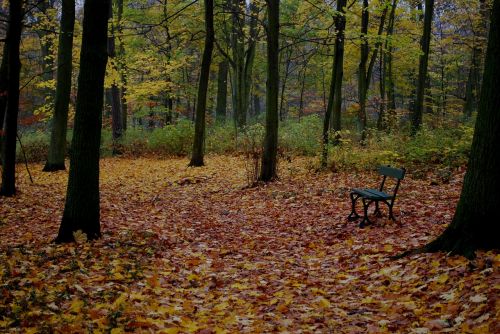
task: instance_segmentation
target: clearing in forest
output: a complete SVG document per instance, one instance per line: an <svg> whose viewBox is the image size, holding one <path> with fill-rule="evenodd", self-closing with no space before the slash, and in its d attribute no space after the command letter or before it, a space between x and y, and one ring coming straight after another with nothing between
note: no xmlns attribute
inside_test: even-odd
<svg viewBox="0 0 500 334"><path fill-rule="evenodd" d="M312 160L298 159L280 164L280 181L247 189L243 158L210 156L204 168L188 168L186 159L102 159L101 164L101 218L103 237L88 244L80 234L77 244L56 245L49 242L57 235L63 208L68 172L41 173L42 165L30 165L36 183L31 184L20 164L17 197L0 199L0 332L86 332L233 333L237 332L344 333L437 333L499 333L498 283L500 258L497 252L479 252L476 260L470 262L462 257L448 257L444 254L424 254L391 261L390 256L426 243L441 233L451 219L460 193L463 171L454 171L448 184L432 185L428 177L416 179L410 171L402 183L395 206L397 224L380 217L375 225L364 229L346 219L350 211L349 189L355 187L377 184L376 173L356 172L315 174L309 170Z"/></svg>

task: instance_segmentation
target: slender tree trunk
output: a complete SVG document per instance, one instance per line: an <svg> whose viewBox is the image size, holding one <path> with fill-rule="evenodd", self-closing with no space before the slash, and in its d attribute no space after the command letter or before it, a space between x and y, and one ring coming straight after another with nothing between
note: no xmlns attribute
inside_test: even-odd
<svg viewBox="0 0 500 334"><path fill-rule="evenodd" d="M86 0L84 6L83 33L80 60L80 68L74 127L71 150L69 175L65 207L58 235L55 241L59 243L74 241L73 232L80 230L91 240L101 237L100 227L99 172L99 155L102 118L104 83L107 59L107 32L109 8L109 0Z"/></svg>
<svg viewBox="0 0 500 334"><path fill-rule="evenodd" d="M368 5L368 0L363 0L362 14L361 33L361 44L360 61L358 69L358 90L359 100L358 129L361 135L361 142L364 142L366 138L367 117L366 106L366 100L368 85L366 73L367 71L366 67L368 59L369 49L367 37L368 29L369 18Z"/></svg>
<svg viewBox="0 0 500 334"><path fill-rule="evenodd" d="M385 86L385 69L386 65L384 61L384 58L382 49L380 50L379 69L379 75L380 79L379 84L380 102L379 109L379 114L377 120L377 129L380 131L386 129L385 111L386 107L385 94L386 89Z"/></svg>
<svg viewBox="0 0 500 334"><path fill-rule="evenodd" d="M205 0L205 24L206 32L204 50L202 60L198 90L196 110L195 130L195 134L193 146L193 152L189 166L193 166L195 167L204 165L204 150L205 128L205 118L206 112L207 92L208 88L210 67L214 42L213 9L213 0Z"/></svg>
<svg viewBox="0 0 500 334"><path fill-rule="evenodd" d="M384 85L386 90L387 96L386 102L387 104L387 113L388 115L387 120L390 122L386 122L385 127L391 127L395 124L392 124L395 118L396 107L395 96L395 86L393 76L393 63L392 59L393 47L392 39L394 30L395 16L395 11L397 6L398 0L393 0L389 17L386 39L384 61L384 67L385 71L384 75L385 81Z"/></svg>
<svg viewBox="0 0 500 334"><path fill-rule="evenodd" d="M110 89L110 99L111 105L112 125L113 150L113 154L118 153L116 147L117 141L121 138L123 130L122 123L123 119L122 115L120 90L116 82L112 82ZM108 56L111 61L112 66L114 71L120 72L118 61L116 57L116 52L115 33L114 24L111 20L110 29L110 33L107 40ZM109 18L113 21L113 10L112 1L109 1Z"/></svg>
<svg viewBox="0 0 500 334"><path fill-rule="evenodd" d="M289 51L286 54L285 65L284 74L281 87L280 99L279 110L279 115L280 121L284 121L285 117L284 103L285 97L285 91L288 78L289 74L289 70L291 62L291 50L292 49L288 48Z"/></svg>
<svg viewBox="0 0 500 334"><path fill-rule="evenodd" d="M8 77L8 44L4 43L2 58L2 61L0 67L0 146L3 141L3 129L6 110L7 104Z"/></svg>
<svg viewBox="0 0 500 334"><path fill-rule="evenodd" d="M337 0L337 15L335 19L336 36L334 50L334 59L332 69L332 78L331 80L327 107L325 113L322 136L322 155L321 164L324 169L327 166L328 154L329 132L331 124L334 131L341 131L341 110L342 98L341 94L343 73L344 36L345 26L345 12L346 0Z"/></svg>
<svg viewBox="0 0 500 334"><path fill-rule="evenodd" d="M277 176L277 162L278 140L278 105L279 83L279 0L266 0L268 8L267 40L267 57L268 63L267 70L266 113L266 128L264 142L264 147L262 159L261 172L259 178L260 181L268 182L274 180Z"/></svg>
<svg viewBox="0 0 500 334"><path fill-rule="evenodd" d="M492 12L488 46L487 50L482 87L477 118L469 162L460 199L452 222L442 235L425 247L424 251L443 251L473 257L476 249L500 249L500 240L497 233L498 211L498 205L500 201L500 178L498 172L500 168L500 155L497 148L500 144L500 114L498 109L500 105L500 95L497 90L497 85L500 74L500 15L500 0L494 0Z"/></svg>
<svg viewBox="0 0 500 334"><path fill-rule="evenodd" d="M19 58L22 26L23 10L21 0L9 0L9 20L6 41L8 53L8 71L7 106L5 122L5 139L3 143L3 165L2 182L0 190L0 195L8 196L12 196L16 194L15 181L15 168L16 150L17 124L19 109L19 87L21 63Z"/></svg>
<svg viewBox="0 0 500 334"><path fill-rule="evenodd" d="M127 84L126 64L124 60L125 56L125 49L124 42L122 38L123 32L122 20L123 14L123 0L117 0L117 25L116 30L118 34L118 40L119 42L117 58L118 62L118 66L120 73L120 77L122 86L120 90L120 98L122 121L122 132L125 133L127 129L128 111L128 106L126 98Z"/></svg>
<svg viewBox="0 0 500 334"><path fill-rule="evenodd" d="M52 121L51 135L48 158L43 170L48 171L65 170L66 142L66 138L68 113L71 91L72 63L73 36L75 17L75 0L62 0L61 28L59 38L59 44L57 64L57 77L54 110L54 115Z"/></svg>
<svg viewBox="0 0 500 334"><path fill-rule="evenodd" d="M431 92L431 80L429 75L427 75L425 86L424 109L426 114L432 114L433 112L433 100Z"/></svg>
<svg viewBox="0 0 500 334"><path fill-rule="evenodd" d="M424 28L421 40L421 49L422 53L419 59L419 69L416 96L414 108L411 115L411 134L415 135L421 127L424 104L425 84L427 76L428 62L430 46L432 23L434 4L434 0L425 0Z"/></svg>
<svg viewBox="0 0 500 334"><path fill-rule="evenodd" d="M232 98L233 112L236 124L240 129L246 125L246 114L244 96L245 98L245 77L244 73L245 63L245 47L243 37L244 18L242 18L241 7L245 6L245 0L232 0L232 33L231 40L233 56L233 69L232 92Z"/></svg>
<svg viewBox="0 0 500 334"><path fill-rule="evenodd" d="M333 97L332 130L337 132L341 130L341 123L342 93L343 71L344 54L345 32L346 21L345 14L346 0L339 0L337 11L342 14L338 18L338 25L336 28L338 36L337 36L335 44L336 44L334 67L335 67L335 82L334 87L335 91Z"/></svg>
<svg viewBox="0 0 500 334"><path fill-rule="evenodd" d="M307 64L306 62L306 66L304 66L302 73L303 74L299 77L300 81L300 89L299 108L298 113L299 123L304 114L304 101L305 85L307 70L306 68Z"/></svg>
<svg viewBox="0 0 500 334"><path fill-rule="evenodd" d="M254 116L256 116L260 115L261 111L261 107L260 96L257 94L259 93L254 93L253 96L254 114ZM255 90L257 90L257 87L255 87Z"/></svg>
<svg viewBox="0 0 500 334"><path fill-rule="evenodd" d="M484 49L481 40L487 38L489 15L488 7L485 0L479 0L480 4L480 14L483 22L479 28L479 32L474 37L471 59L471 65L470 65L468 77L466 85L466 94L464 108L464 115L465 119L469 119L474 111L476 111L478 106L478 97L480 93L481 79L481 66Z"/></svg>
<svg viewBox="0 0 500 334"><path fill-rule="evenodd" d="M227 85L228 69L229 65L228 61L225 59L219 63L218 74L217 88L216 107L216 118L217 122L222 123L226 120L227 98Z"/></svg>
<svg viewBox="0 0 500 334"><path fill-rule="evenodd" d="M54 67L54 60L52 56L51 50L53 46L53 42L49 35L54 34L47 29L41 29L36 31L40 40L41 48L41 54L42 68L43 72L42 77L45 82L51 81L54 77L53 69ZM39 1L38 8L43 15L48 15L48 9L54 6L53 0L43 0ZM48 101L52 101L53 96L54 92L51 88L44 88L43 90L44 98L47 98Z"/></svg>
<svg viewBox="0 0 500 334"><path fill-rule="evenodd" d="M253 79L253 68L256 50L257 28L257 14L258 16L257 7L254 0L249 4L250 8L250 17L249 30L248 47L245 53L246 54L244 66L244 111L245 115L249 115L250 111L251 99L251 91Z"/></svg>

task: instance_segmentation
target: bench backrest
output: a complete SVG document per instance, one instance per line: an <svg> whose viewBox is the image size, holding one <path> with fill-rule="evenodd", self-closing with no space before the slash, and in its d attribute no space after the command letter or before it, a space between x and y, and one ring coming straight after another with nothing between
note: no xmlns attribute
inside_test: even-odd
<svg viewBox="0 0 500 334"><path fill-rule="evenodd" d="M380 175L392 177L397 179L400 180L404 178L406 170L403 168L399 169L388 166L381 166L378 168L378 172Z"/></svg>
<svg viewBox="0 0 500 334"><path fill-rule="evenodd" d="M395 168L388 166L380 166L378 169L378 173L383 176L381 184L379 190L383 192L385 183L387 177L389 177L393 178L397 180L396 184L393 190L393 200L392 198L393 202L395 198L400 184L400 182L404 177L406 172L405 168L398 169L400 168Z"/></svg>

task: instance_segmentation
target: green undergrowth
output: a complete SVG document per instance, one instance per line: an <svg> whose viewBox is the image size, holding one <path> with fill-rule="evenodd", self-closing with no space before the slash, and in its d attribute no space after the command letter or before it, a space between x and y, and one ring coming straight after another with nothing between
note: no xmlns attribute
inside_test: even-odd
<svg viewBox="0 0 500 334"><path fill-rule="evenodd" d="M329 145L329 165L332 170L369 169L381 164L386 164L403 166L424 165L455 167L466 164L469 155L473 132L473 123L462 123L457 125L430 128L425 127L413 138L407 135L408 131L402 129L392 132L368 131L367 139L362 145L359 141L359 135L355 129L341 131L339 145ZM153 129L129 128L118 143L113 143L110 129L103 129L101 143L101 156L111 156L115 145L124 156L138 156L151 155L160 157L179 156L188 156L192 147L194 132L194 124L188 120L181 120L175 124ZM313 115L297 120L288 120L280 124L279 138L280 154L284 154L288 157L299 156L319 157L322 147L321 142L322 120L319 116ZM207 153L216 154L246 154L250 149L255 155L260 150L265 127L259 122L237 131L233 123L208 126L205 147ZM29 162L43 162L48 154L49 134L45 131L37 131L25 131L21 136L24 152ZM18 144L18 162L25 159ZM68 148L70 142L71 130L68 134Z"/></svg>

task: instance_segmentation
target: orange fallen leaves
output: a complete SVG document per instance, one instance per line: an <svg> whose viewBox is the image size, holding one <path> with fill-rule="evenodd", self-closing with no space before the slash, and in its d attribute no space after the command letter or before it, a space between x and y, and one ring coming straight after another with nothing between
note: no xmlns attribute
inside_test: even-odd
<svg viewBox="0 0 500 334"><path fill-rule="evenodd" d="M310 163L303 159L282 163L281 181L255 188L243 188L246 178L242 159L216 156L207 158L208 167L191 169L184 159L159 160L149 159L104 159L101 163L102 239L88 243L80 234L75 245L55 245L50 243L56 233L63 209L67 172L41 173L41 165L31 165L36 184L31 185L19 165L19 196L0 199L0 332L71 332L232 333L236 332L429 333L444 332L478 333L499 332L498 273L500 257L496 252L481 252L474 262L441 254L424 254L393 261L388 256L424 244L440 233L451 219L461 187L462 173L454 174L449 185L430 186L429 180L413 180L411 174L403 182L396 205L397 224L380 217L374 226L360 230L356 224L345 221L349 212L348 187L364 186L376 177L370 173L311 174L306 168Z"/></svg>

